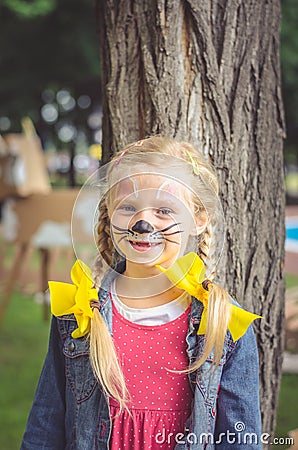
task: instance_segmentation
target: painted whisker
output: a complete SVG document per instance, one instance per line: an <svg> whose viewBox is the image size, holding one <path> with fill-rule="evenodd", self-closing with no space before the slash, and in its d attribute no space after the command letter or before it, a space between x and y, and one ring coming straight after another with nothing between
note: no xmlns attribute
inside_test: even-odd
<svg viewBox="0 0 298 450"><path fill-rule="evenodd" d="M163 233L163 236L169 236L181 233L185 232L183 230L179 230L177 231L176 231L172 233Z"/></svg>
<svg viewBox="0 0 298 450"><path fill-rule="evenodd" d="M157 230L152 233L152 235L160 233L163 233L167 231L176 226L180 225L180 223L175 223L171 225L170 225L167 227L161 230Z"/></svg>
<svg viewBox="0 0 298 450"><path fill-rule="evenodd" d="M129 235L129 232L128 231L124 231L122 232L114 232L115 235L121 235L126 234L124 235Z"/></svg>
<svg viewBox="0 0 298 450"><path fill-rule="evenodd" d="M126 238L126 235L123 236L119 239L118 244L124 239Z"/></svg>
<svg viewBox="0 0 298 450"><path fill-rule="evenodd" d="M125 229L117 226L113 224L111 224L113 228L114 228L118 231L127 233L134 234L134 232L133 231L129 229Z"/></svg>
<svg viewBox="0 0 298 450"><path fill-rule="evenodd" d="M180 244L180 242L169 240L171 239L165 238L163 239L169 242L174 243L178 245Z"/></svg>
<svg viewBox="0 0 298 450"><path fill-rule="evenodd" d="M179 245L179 242L174 241L169 239L168 236L170 236L183 233L183 230L169 231L181 223L175 223L168 226L161 230L157 230L150 232L139 232L135 230L122 228L115 225L111 224L114 229L114 235L120 235L121 237L118 242L119 243L126 239L134 243L139 242L147 243L153 245L161 244L164 240Z"/></svg>

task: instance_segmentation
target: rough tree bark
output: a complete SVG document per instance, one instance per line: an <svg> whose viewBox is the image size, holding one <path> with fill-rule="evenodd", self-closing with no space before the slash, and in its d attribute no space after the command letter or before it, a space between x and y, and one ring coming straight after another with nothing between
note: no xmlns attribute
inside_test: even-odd
<svg viewBox="0 0 298 450"><path fill-rule="evenodd" d="M280 3L276 0L97 0L97 13L101 52L103 92L103 142L105 162L109 159L111 153L126 143L153 133L160 133L193 142L212 158L221 182L221 194L226 220L226 243L222 259L224 270L220 275L227 287L243 305L264 317L256 326L260 357L261 403L264 431L273 434L282 364L284 283L282 273L284 257L284 214L283 151L284 123L280 84L279 47Z"/></svg>

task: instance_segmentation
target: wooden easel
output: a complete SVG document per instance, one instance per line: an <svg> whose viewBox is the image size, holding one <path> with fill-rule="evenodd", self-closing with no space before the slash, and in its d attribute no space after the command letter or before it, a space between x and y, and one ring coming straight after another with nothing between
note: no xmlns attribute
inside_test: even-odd
<svg viewBox="0 0 298 450"><path fill-rule="evenodd" d="M64 189L51 192L47 194L35 194L28 197L11 200L11 209L10 214L13 214L18 225L15 231L15 236L14 243L17 248L9 273L8 277L4 286L2 300L0 304L0 325L3 320L6 311L9 305L10 298L21 271L25 257L31 246L39 249L41 260L41 288L42 292L46 291L48 287L50 256L51 258L51 249L59 247L72 249L72 244L70 230L71 219L73 207L79 191L78 189ZM48 227L48 233L51 234L51 228L55 230L55 234L61 228L63 235L63 239L59 239L57 235L57 240L53 242L53 236L46 236L42 235L42 227L46 224ZM48 309L47 302L44 302L44 317L48 318Z"/></svg>

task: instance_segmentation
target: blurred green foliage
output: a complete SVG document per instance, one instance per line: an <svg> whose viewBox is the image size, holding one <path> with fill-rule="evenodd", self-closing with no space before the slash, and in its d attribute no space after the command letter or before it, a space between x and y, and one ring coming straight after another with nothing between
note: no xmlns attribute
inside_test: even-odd
<svg viewBox="0 0 298 450"><path fill-rule="evenodd" d="M287 128L287 138L285 148L285 159L288 164L298 164L298 82L298 4L297 0L282 0L282 16L281 39L281 59L283 96L285 108Z"/></svg>
<svg viewBox="0 0 298 450"><path fill-rule="evenodd" d="M30 18L38 16L46 15L54 10L56 6L56 0L34 0L28 3L27 1L21 0L4 0L4 4L14 12L21 17L26 17Z"/></svg>
<svg viewBox="0 0 298 450"><path fill-rule="evenodd" d="M0 6L1 39L0 44L0 116L10 117L11 127L8 131L20 131L20 119L25 115L29 115L36 123L39 119L39 110L42 104L41 95L46 88L55 91L62 88L67 88L76 95L87 94L98 98L100 91L100 71L98 51L99 44L97 36L93 0L34 0L30 2L23 0L5 0Z"/></svg>

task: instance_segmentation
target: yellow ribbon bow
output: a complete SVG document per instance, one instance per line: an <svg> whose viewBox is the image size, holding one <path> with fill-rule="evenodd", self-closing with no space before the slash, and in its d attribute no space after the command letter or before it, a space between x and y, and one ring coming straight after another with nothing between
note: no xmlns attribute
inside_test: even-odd
<svg viewBox="0 0 298 450"><path fill-rule="evenodd" d="M97 289L93 287L94 285L91 274L90 268L81 261L77 259L71 270L71 278L74 284L50 281L49 285L51 304L51 311L54 316L61 316L70 314L74 314L79 327L72 332L72 338L78 338L84 336L90 331L90 319L93 318L93 311L90 305L90 301L99 299Z"/></svg>
<svg viewBox="0 0 298 450"><path fill-rule="evenodd" d="M199 256L194 252L190 252L177 260L168 270L159 265L155 266L164 273L171 282L173 284L189 293L191 296L195 297L203 303L204 307L199 328L197 334L206 334L207 322L207 313L209 292L203 288L202 283L205 279L206 268L203 262ZM261 317L261 316L251 313L231 303L231 315L229 320L228 327L234 341L235 341L242 337L251 323L256 319Z"/></svg>

